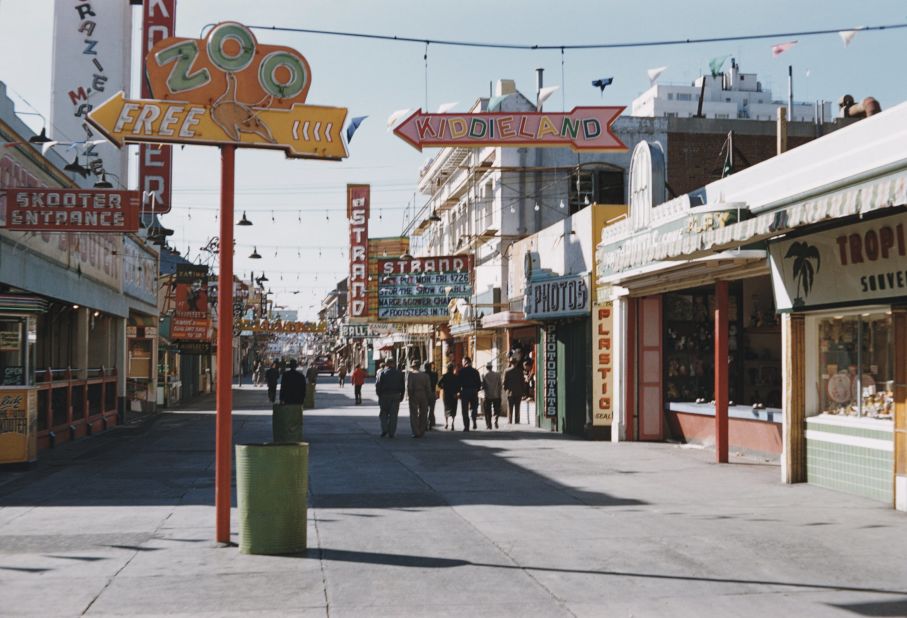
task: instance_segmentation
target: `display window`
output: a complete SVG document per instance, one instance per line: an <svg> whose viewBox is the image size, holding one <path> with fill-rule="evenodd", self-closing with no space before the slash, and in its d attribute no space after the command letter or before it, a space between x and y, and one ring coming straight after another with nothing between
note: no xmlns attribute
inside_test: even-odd
<svg viewBox="0 0 907 618"><path fill-rule="evenodd" d="M823 317L818 320L818 361L819 377L817 388L819 399L819 413L883 419L891 419L894 408L894 347L891 311L875 311L844 315Z"/></svg>

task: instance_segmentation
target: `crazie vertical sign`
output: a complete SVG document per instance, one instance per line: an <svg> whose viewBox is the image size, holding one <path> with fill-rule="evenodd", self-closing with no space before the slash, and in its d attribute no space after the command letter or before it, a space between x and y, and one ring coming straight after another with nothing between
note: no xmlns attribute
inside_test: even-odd
<svg viewBox="0 0 907 618"><path fill-rule="evenodd" d="M369 201L370 189L369 185L347 185L347 214L350 225L349 232L350 259L348 310L350 319L368 319L368 233Z"/></svg>
<svg viewBox="0 0 907 618"><path fill-rule="evenodd" d="M142 191L153 196L153 211L161 214L169 212L172 207L171 200L172 146L157 144L141 144L139 151L139 174ZM153 98L144 65L145 59L154 45L164 39L174 36L176 0L143 0L143 34L142 45L143 69L141 83L141 98Z"/></svg>
<svg viewBox="0 0 907 618"><path fill-rule="evenodd" d="M556 327L554 323L549 322L545 327L545 360L543 368L544 388L544 412L546 417L557 417L558 413L558 381L557 377L558 369L558 357Z"/></svg>
<svg viewBox="0 0 907 618"><path fill-rule="evenodd" d="M611 426L613 417L613 366L612 347L613 325L613 306L611 302L596 305L593 309L593 334L595 345L593 356L593 426Z"/></svg>

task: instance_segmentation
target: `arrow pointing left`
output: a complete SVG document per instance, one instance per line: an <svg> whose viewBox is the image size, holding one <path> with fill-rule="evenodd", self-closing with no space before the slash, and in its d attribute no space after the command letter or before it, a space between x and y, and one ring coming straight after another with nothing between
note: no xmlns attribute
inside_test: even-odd
<svg viewBox="0 0 907 618"><path fill-rule="evenodd" d="M169 143L214 145L233 144L242 147L284 149L289 157L323 159L342 159L349 155L340 133L348 110L341 108L296 104L287 110L271 109L258 109L236 102L209 107L185 102L142 99L126 99L123 93L119 92L89 113L88 120L112 142L121 147L126 143ZM300 136L299 125L304 127L311 125L326 128L313 134L304 129Z"/></svg>

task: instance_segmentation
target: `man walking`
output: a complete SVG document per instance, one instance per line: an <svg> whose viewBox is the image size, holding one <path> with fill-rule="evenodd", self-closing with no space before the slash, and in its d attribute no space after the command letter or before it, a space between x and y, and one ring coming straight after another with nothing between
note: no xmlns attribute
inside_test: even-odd
<svg viewBox="0 0 907 618"><path fill-rule="evenodd" d="M355 405L361 405L362 401L362 387L365 381L366 373L362 368L361 364L356 364L353 372L351 375L351 383L354 385Z"/></svg>
<svg viewBox="0 0 907 618"><path fill-rule="evenodd" d="M518 360L514 358L509 361L509 368L504 372L503 383L504 393L507 399L508 415L509 422L519 424L520 422L520 411L522 399L526 392L526 384L523 371Z"/></svg>
<svg viewBox="0 0 907 618"><path fill-rule="evenodd" d="M426 361L424 365L424 371L429 377L431 388L431 398L429 402L428 415L428 425L427 429L430 431L433 430L436 424L435 410L437 398L437 393L439 378L438 374L434 369L434 364L430 361Z"/></svg>
<svg viewBox="0 0 907 618"><path fill-rule="evenodd" d="M283 375L281 379L280 400L280 404L295 404L300 405L304 403L307 385L305 376L296 370L298 365L296 359L289 360L289 368Z"/></svg>
<svg viewBox="0 0 907 618"><path fill-rule="evenodd" d="M381 437L393 438L395 435L400 403L405 393L405 379L403 373L396 368L396 361L392 358L388 358L385 363L385 368L378 374L375 387L379 400L380 411L379 416L382 431Z"/></svg>
<svg viewBox="0 0 907 618"><path fill-rule="evenodd" d="M267 387L268 398L271 403L275 403L277 386L280 377L280 372L277 361L273 361L265 373L265 379ZM258 380L256 377L256 383Z"/></svg>
<svg viewBox="0 0 907 618"><path fill-rule="evenodd" d="M464 357L463 362L463 366L460 370L458 376L458 382L462 413L464 425L464 431L469 431L469 422L471 415L473 429L477 429L478 401L478 393L482 386L482 382L479 372L472 365L471 357Z"/></svg>
<svg viewBox="0 0 907 618"><path fill-rule="evenodd" d="M492 414L494 418L494 428L498 428L498 419L501 414L501 401L502 379L501 374L493 370L493 364L489 361L486 365L486 372L482 379L482 389L484 392L484 401L483 410L487 429L492 429Z"/></svg>
<svg viewBox="0 0 907 618"><path fill-rule="evenodd" d="M408 393L409 403L410 421L413 438L421 438L426 430L426 426L428 418L428 408L433 395L431 387L431 382L427 373L419 371L419 361L413 361L408 374L406 389Z"/></svg>

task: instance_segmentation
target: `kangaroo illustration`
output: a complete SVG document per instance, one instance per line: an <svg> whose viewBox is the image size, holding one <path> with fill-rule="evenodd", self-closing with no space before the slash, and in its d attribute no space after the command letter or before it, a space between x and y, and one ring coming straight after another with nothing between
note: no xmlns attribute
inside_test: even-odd
<svg viewBox="0 0 907 618"><path fill-rule="evenodd" d="M236 79L234 73L226 73L227 87L225 91L213 104L211 114L213 121L234 141L240 141L240 133L256 134L269 143L276 143L269 128L256 114L255 110L250 106L236 100Z"/></svg>

